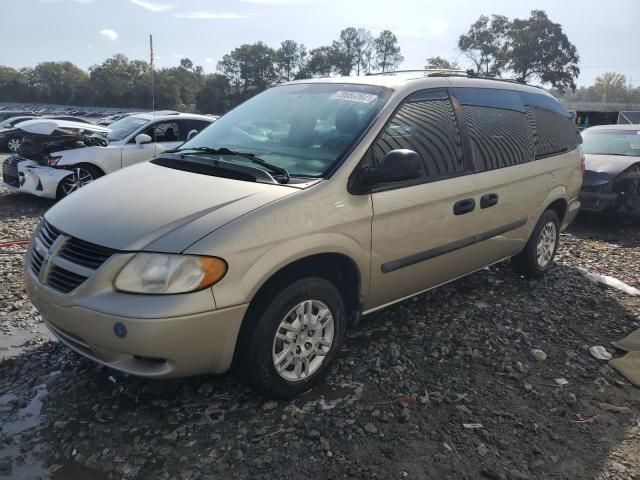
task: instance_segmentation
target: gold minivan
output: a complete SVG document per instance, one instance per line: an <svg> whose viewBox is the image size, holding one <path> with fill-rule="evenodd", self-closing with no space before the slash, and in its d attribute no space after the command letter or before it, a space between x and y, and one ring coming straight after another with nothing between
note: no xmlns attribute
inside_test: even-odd
<svg viewBox="0 0 640 480"><path fill-rule="evenodd" d="M194 138L152 160L108 175L64 199L46 213L27 252L25 271L29 294L53 333L68 347L95 361L130 374L159 378L226 372L232 365L256 388L269 396L286 398L305 392L320 380L339 353L347 329L362 316L510 257L519 273L538 278L551 266L561 232L576 216L582 176L580 137L569 115L554 98L541 89L510 81L474 78L457 71L428 71L299 81L271 88L230 111Z"/></svg>

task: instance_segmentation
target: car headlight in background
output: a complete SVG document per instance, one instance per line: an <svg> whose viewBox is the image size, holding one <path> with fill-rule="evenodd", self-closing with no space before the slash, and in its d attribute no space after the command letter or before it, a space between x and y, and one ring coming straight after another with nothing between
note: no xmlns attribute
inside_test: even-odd
<svg viewBox="0 0 640 480"><path fill-rule="evenodd" d="M62 158L62 156L49 156L47 160L48 160L48 164L51 166L55 166Z"/></svg>
<svg viewBox="0 0 640 480"><path fill-rule="evenodd" d="M116 277L115 287L123 292L150 294L173 294L190 292L203 289L211 286L223 278L227 270L227 265L225 261L216 257L152 253L137 253L125 266Z"/></svg>

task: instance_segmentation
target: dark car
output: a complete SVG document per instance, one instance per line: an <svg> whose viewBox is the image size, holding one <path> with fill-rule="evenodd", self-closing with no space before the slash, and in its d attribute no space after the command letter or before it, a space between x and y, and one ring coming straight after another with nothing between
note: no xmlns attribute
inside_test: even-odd
<svg viewBox="0 0 640 480"><path fill-rule="evenodd" d="M34 115L27 115L25 116L19 116L11 117L1 122L0 123L0 150L4 151L17 152L20 145L20 137L14 134L17 132L16 125L24 121L39 118Z"/></svg>
<svg viewBox="0 0 640 480"><path fill-rule="evenodd" d="M24 133L15 126L20 122L13 122L15 123L1 130L0 131L0 151L6 151L14 153L19 151ZM6 121L11 121L15 118L22 118L22 121L38 118L39 119L50 119L70 121L91 124L91 122L78 117L66 115L50 115L39 117L32 115L31 116L19 117L12 117Z"/></svg>
<svg viewBox="0 0 640 480"><path fill-rule="evenodd" d="M34 115L34 112L29 110L0 110L0 122L4 122L3 121L13 117L20 116L27 116Z"/></svg>
<svg viewBox="0 0 640 480"><path fill-rule="evenodd" d="M582 189L580 195L581 209L600 212L622 209L630 213L640 209L640 125L603 125L586 129L582 132L583 144L583 151L585 155L585 170Z"/></svg>

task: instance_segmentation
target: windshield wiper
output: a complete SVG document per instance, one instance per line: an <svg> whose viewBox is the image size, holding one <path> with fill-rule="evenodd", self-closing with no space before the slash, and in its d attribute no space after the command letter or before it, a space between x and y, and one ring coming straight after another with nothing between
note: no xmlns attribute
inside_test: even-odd
<svg viewBox="0 0 640 480"><path fill-rule="evenodd" d="M274 173L281 177L281 183L287 184L290 179L290 175L286 169L269 163L251 153L235 151L225 147L217 148L206 147L193 147L182 149L176 149L168 152L171 153L175 153L182 154L186 151L192 151L206 153L214 155L230 155L239 156L247 159L254 163L262 166L270 170Z"/></svg>

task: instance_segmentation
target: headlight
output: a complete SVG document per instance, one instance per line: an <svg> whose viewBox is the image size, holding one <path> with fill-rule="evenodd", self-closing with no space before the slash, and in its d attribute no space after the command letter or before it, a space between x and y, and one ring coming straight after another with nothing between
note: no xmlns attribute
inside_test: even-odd
<svg viewBox="0 0 640 480"><path fill-rule="evenodd" d="M171 294L184 293L204 289L216 283L225 275L227 268L226 262L220 258L188 255L179 255L152 253L138 253L125 265L116 278L115 287L119 290L133 293L156 294Z"/></svg>

